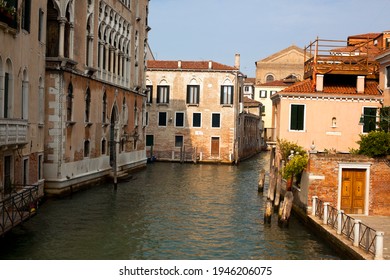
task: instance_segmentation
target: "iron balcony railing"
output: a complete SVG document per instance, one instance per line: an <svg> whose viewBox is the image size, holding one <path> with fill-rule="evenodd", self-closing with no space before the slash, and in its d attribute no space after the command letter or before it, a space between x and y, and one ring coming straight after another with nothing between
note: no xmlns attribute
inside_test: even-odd
<svg viewBox="0 0 390 280"><path fill-rule="evenodd" d="M383 232L377 231L358 220L346 214L342 211L315 197L313 197L313 214L318 217L327 225L336 230L338 234L345 236L349 240L353 242L353 245L362 248L366 252L372 254L377 259L381 259L383 255Z"/></svg>
<svg viewBox="0 0 390 280"><path fill-rule="evenodd" d="M22 189L15 193L9 195L4 199L0 201L0 236L4 235L5 233L29 218L33 215L35 215L37 210L39 193L38 195L38 185L34 185L32 186L23 186Z"/></svg>
<svg viewBox="0 0 390 280"><path fill-rule="evenodd" d="M28 125L27 120L15 119L0 119L0 146L26 144L27 142L27 135Z"/></svg>

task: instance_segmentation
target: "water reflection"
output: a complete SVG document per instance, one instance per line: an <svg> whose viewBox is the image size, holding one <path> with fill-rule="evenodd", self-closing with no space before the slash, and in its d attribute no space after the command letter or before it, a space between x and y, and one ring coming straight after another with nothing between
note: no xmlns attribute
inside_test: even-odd
<svg viewBox="0 0 390 280"><path fill-rule="evenodd" d="M260 169L267 166L269 156L265 153L237 166L221 165L204 165L157 163L149 165L147 169L135 175L134 180L118 185L118 190L114 192L111 185L103 185L76 194L71 198L47 201L41 208L38 215L15 230L1 242L0 258L5 259L325 259L339 258L293 217L287 230L279 228L274 217L271 226L263 224L263 205L266 198L256 192Z"/></svg>

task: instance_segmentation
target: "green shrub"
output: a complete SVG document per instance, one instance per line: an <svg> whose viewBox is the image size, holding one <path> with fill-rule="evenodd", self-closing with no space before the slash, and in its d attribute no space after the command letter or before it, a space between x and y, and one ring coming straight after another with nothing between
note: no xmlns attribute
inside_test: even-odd
<svg viewBox="0 0 390 280"><path fill-rule="evenodd" d="M293 143L288 141L284 139L277 139L277 144L281 153L282 158L286 163L288 160L292 150L295 153L293 154L298 154L302 155L306 154L306 151L300 146L296 143Z"/></svg>
<svg viewBox="0 0 390 280"><path fill-rule="evenodd" d="M372 131L364 135L360 135L360 141L356 141L360 145L358 153L364 155L372 157L382 157L390 154L390 133L383 131Z"/></svg>

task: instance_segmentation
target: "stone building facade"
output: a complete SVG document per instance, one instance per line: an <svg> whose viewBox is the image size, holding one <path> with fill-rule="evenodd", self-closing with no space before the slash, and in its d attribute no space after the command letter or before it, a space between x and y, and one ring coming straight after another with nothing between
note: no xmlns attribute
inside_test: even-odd
<svg viewBox="0 0 390 280"><path fill-rule="evenodd" d="M46 91L45 152L44 175L46 180L45 189L49 195L58 195L72 191L82 186L101 180L110 175L129 172L134 169L144 167L146 163L145 144L145 87L144 78L147 47L148 21L148 0L130 1L117 1L111 0L91 1L47 0Z"/></svg>
<svg viewBox="0 0 390 280"><path fill-rule="evenodd" d="M269 56L256 62L256 85L258 85L274 81L281 80L291 75L295 76L297 79L302 80L304 72L304 54L303 49L298 47L292 44L291 46Z"/></svg>
<svg viewBox="0 0 390 280"><path fill-rule="evenodd" d="M158 160L231 163L238 161L260 151L260 130L261 116L244 112L244 105L242 87L244 78L239 69L239 58L237 54L235 67L228 66L212 61L148 61L146 84L149 90L147 101L148 122L147 129L147 152L149 157L155 156Z"/></svg>
<svg viewBox="0 0 390 280"><path fill-rule="evenodd" d="M46 13L46 0L8 1L0 10L0 149L0 200L30 185L38 186L39 195L43 195L44 121L45 59L45 24L44 17Z"/></svg>

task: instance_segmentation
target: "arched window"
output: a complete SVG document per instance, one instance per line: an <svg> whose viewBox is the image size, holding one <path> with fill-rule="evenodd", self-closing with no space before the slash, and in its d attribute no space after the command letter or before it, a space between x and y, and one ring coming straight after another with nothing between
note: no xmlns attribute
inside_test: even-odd
<svg viewBox="0 0 390 280"><path fill-rule="evenodd" d="M103 95L102 112L102 123L105 124L107 119L107 96L105 91Z"/></svg>
<svg viewBox="0 0 390 280"><path fill-rule="evenodd" d="M71 121L72 119L73 100L73 86L71 82L68 87L67 97L66 102L67 113L66 118L67 121Z"/></svg>
<svg viewBox="0 0 390 280"><path fill-rule="evenodd" d="M55 8L52 0L47 2L47 11L46 44L46 56L49 57L57 57L59 54L59 31L58 12Z"/></svg>
<svg viewBox="0 0 390 280"><path fill-rule="evenodd" d="M3 90L3 95L1 96L2 100L2 105L3 117L6 118L12 118L13 112L12 114L13 107L12 109L13 93L13 80L12 69L12 65L11 60L7 59L5 67L5 71L3 81L4 79Z"/></svg>
<svg viewBox="0 0 390 280"><path fill-rule="evenodd" d="M274 76L272 74L268 74L266 77L266 81L267 83L270 82L274 81Z"/></svg>
<svg viewBox="0 0 390 280"><path fill-rule="evenodd" d="M101 155L106 155L106 150L107 152L106 146L107 148L107 143L106 139L102 139L101 144Z"/></svg>
<svg viewBox="0 0 390 280"><path fill-rule="evenodd" d="M86 92L85 99L85 122L89 123L90 121L90 112L91 96L90 90L88 87Z"/></svg>
<svg viewBox="0 0 390 280"><path fill-rule="evenodd" d="M29 95L28 88L29 90L29 84L27 70L24 70L23 72L22 91L22 119L26 120L28 119Z"/></svg>
<svg viewBox="0 0 390 280"><path fill-rule="evenodd" d="M84 157L89 157L90 155L90 142L89 140L85 140L84 143Z"/></svg>
<svg viewBox="0 0 390 280"><path fill-rule="evenodd" d="M39 109L38 113L39 115L38 120L39 118L39 124L44 124L44 81L42 77L40 77L39 80L39 86L38 91L39 97Z"/></svg>

